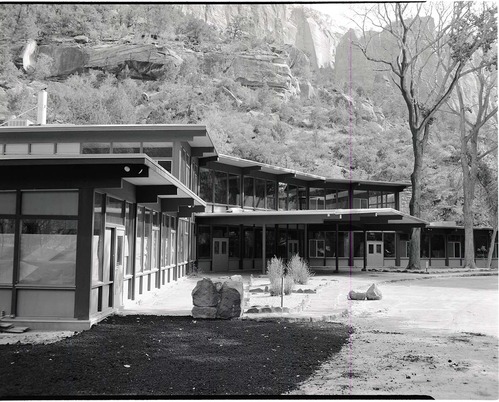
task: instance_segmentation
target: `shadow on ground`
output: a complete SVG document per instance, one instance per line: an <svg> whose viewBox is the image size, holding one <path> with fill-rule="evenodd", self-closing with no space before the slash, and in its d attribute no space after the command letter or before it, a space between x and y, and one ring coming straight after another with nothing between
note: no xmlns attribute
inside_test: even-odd
<svg viewBox="0 0 499 402"><path fill-rule="evenodd" d="M0 397L102 396L125 395L143 396L196 395L278 395L290 391L315 371L323 363L339 352L349 338L349 327L340 324L320 322L310 323L297 323L275 322L194 320L189 317L127 316L112 316L90 330L52 344L40 345L0 345L0 375L3 384L0 390Z"/></svg>

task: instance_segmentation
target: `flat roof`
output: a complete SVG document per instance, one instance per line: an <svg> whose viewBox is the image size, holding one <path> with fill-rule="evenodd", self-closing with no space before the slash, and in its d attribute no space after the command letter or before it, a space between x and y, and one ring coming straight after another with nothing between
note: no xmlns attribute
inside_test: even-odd
<svg viewBox="0 0 499 402"><path fill-rule="evenodd" d="M11 143L73 141L102 142L111 141L136 142L183 141L188 143L193 148L204 148L203 156L213 156L217 155L215 147L205 125L197 124L160 124L108 125L84 125L53 124L49 125L9 126L0 126L0 142Z"/></svg>
<svg viewBox="0 0 499 402"><path fill-rule="evenodd" d="M326 223L330 222L347 223L351 220L361 223L363 222L376 223L376 220L382 221L386 224L395 225L401 225L426 226L430 223L424 220L410 215L392 208L377 208L373 209L341 209L317 210L270 211L238 210L233 212L211 213L208 212L195 214L201 221L209 219L214 222L226 222L229 224L235 220L239 222L247 221L249 223L268 224L285 223Z"/></svg>
<svg viewBox="0 0 499 402"><path fill-rule="evenodd" d="M158 198L164 198L177 199L188 198L193 200L194 205L206 207L206 203L202 199L175 177L161 166L153 159L145 154L79 154L70 156L66 155L52 155L48 156L30 155L5 155L0 158L0 167L25 166L36 168L36 166L64 166L70 169L71 167L78 166L106 165L107 166L129 164L142 164L148 168L147 176L137 175L128 178L124 170L122 174L122 179L137 186L160 186L171 185L176 187L176 194L158 194Z"/></svg>
<svg viewBox="0 0 499 402"><path fill-rule="evenodd" d="M297 179L312 182L317 182L347 184L367 186L381 186L399 188L406 188L411 186L411 182L395 182L379 181L357 180L353 180L341 178L328 178L324 176L301 172L293 169L285 168L245 159L223 154L219 154L217 158L218 162L229 165L244 168L258 167L260 171L276 175L285 174L291 174Z"/></svg>

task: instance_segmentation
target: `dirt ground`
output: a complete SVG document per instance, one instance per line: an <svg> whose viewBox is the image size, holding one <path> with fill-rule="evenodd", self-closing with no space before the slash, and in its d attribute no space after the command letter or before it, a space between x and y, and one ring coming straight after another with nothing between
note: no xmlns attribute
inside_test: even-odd
<svg viewBox="0 0 499 402"><path fill-rule="evenodd" d="M497 305L497 276L485 278L467 278L423 280L380 285L384 292L384 299L378 302L352 302L342 321L354 326L355 332L351 335L349 343L334 359L326 363L311 377L301 384L292 394L307 395L386 395L392 396L425 395L440 399L488 399L497 400L499 396L498 370Z"/></svg>
<svg viewBox="0 0 499 402"><path fill-rule="evenodd" d="M119 397L123 395L165 397L173 395L279 395L294 389L301 380L310 376L326 361L339 352L348 340L349 330L347 326L325 322L309 323L262 322L246 320L217 321L213 320L194 320L190 317L130 316L112 316L87 331L52 344L24 345L20 344L0 346L0 398L58 397L91 396Z"/></svg>

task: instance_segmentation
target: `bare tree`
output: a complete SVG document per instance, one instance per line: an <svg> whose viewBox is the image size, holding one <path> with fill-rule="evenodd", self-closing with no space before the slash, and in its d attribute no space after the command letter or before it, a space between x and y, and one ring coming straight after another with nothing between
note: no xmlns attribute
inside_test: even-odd
<svg viewBox="0 0 499 402"><path fill-rule="evenodd" d="M486 138L484 135L480 136L490 119L497 114L498 107L496 102L497 86L497 71L495 66L484 64L484 57L480 57L480 60L472 62L471 66L480 65L469 76L459 82L456 87L457 99L448 102L451 112L459 118L460 146L461 165L463 173L463 212L465 232L465 256L464 267L475 268L475 256L473 230L474 224L474 217L473 202L475 198L475 189L478 179L479 162L486 156L497 150L497 139L489 140L487 145L483 144ZM485 55L492 65L497 55ZM479 145L481 141L483 150L479 153Z"/></svg>
<svg viewBox="0 0 499 402"><path fill-rule="evenodd" d="M429 138L431 126L437 112L447 100L462 76L472 72L472 69L465 70L467 63L478 49L490 47L490 42L497 36L495 14L487 15L479 20L480 26L476 25L471 3L411 3L380 3L360 15L363 21L358 25L362 30L362 36L357 45L367 59L389 74L394 85L399 89L408 111L408 124L411 132L414 160L413 171L411 175L412 195L409 206L411 215L421 217L422 176L423 158ZM414 228L411 234L408 269L420 269L420 228ZM367 29L374 26L375 31Z"/></svg>

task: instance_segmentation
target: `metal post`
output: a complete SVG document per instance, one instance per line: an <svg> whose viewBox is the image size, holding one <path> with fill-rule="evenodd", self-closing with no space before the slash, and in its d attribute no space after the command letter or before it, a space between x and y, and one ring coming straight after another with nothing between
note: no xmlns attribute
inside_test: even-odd
<svg viewBox="0 0 499 402"><path fill-rule="evenodd" d="M266 272L266 226L267 225L263 224L262 231L262 274L265 274Z"/></svg>

